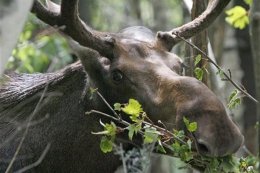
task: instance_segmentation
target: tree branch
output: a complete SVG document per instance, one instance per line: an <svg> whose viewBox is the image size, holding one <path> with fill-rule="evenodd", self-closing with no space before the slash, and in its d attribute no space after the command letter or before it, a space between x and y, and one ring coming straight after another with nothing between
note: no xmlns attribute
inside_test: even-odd
<svg viewBox="0 0 260 173"><path fill-rule="evenodd" d="M22 173L27 171L37 166L42 162L49 150L51 146L51 145L52 144L48 143L41 155L37 161L19 170L14 172L15 173Z"/></svg>
<svg viewBox="0 0 260 173"><path fill-rule="evenodd" d="M207 60L215 66L218 70L223 72L223 74L227 80L231 82L231 84L243 94L248 97L253 101L257 103L258 103L258 100L256 99L252 96L246 91L241 87L234 81L231 79L231 75L228 74L215 62L204 52L195 45L189 42L189 41L182 37L177 33L172 33L177 37L181 40L182 40L202 54L203 56L207 58Z"/></svg>
<svg viewBox="0 0 260 173"><path fill-rule="evenodd" d="M15 161L21 149L25 139L29 131L30 123L33 119L36 114L39 110L42 102L45 96L46 91L47 93L48 86L48 84L44 89L44 90L34 110L30 116L29 117L28 122L22 137L16 150L14 155L9 164L5 172L5 173L9 173L10 172Z"/></svg>

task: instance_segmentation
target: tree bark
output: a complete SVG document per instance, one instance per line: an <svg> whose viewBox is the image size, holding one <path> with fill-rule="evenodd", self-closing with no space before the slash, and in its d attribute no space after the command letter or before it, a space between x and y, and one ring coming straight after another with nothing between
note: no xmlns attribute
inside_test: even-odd
<svg viewBox="0 0 260 173"><path fill-rule="evenodd" d="M11 55L12 51L15 46L21 32L23 28L23 26L26 20L29 13L29 11L33 2L32 0L24 1L25 2L18 0L7 0L3 1L0 1L0 77L4 71L5 66L8 60Z"/></svg>
<svg viewBox="0 0 260 173"><path fill-rule="evenodd" d="M207 38L208 38L207 34L207 30L204 30L199 34L192 38L192 40L193 44L197 46L199 48L204 52L207 54L208 50L207 49ZM206 8L207 0L202 0L204 1L198 0L193 0L193 5L191 13L192 20L193 20L201 14ZM198 65L196 65L200 68L207 68L207 62L205 59L207 58L202 55L202 59ZM202 82L207 85L208 85L207 74L204 70L204 72ZM193 49L193 55L191 56L195 57L201 53L199 52L195 49ZM193 65L193 63L191 63L191 68Z"/></svg>
<svg viewBox="0 0 260 173"><path fill-rule="evenodd" d="M242 84L253 97L255 97L255 89L254 70L252 67L254 66L253 59L250 42L249 32L249 28L247 26L246 28L242 30L236 29L235 34L237 42L237 48L239 56L240 62L240 66L244 73L243 77L242 78ZM245 107L243 114L243 124L244 128L245 144L246 146L251 152L256 154L257 147L256 144L257 135L256 134L255 125L257 117L256 116L256 104L251 101L248 97L244 97L246 98L243 98L243 103ZM244 7L244 8L248 9L248 6L242 1L237 1L236 0L235 5L239 5Z"/></svg>
<svg viewBox="0 0 260 173"><path fill-rule="evenodd" d="M82 20L86 23L90 25L92 25L93 13L93 11L92 10L97 8L97 3L96 1L88 0L82 0L84 1L79 1L79 13Z"/></svg>
<svg viewBox="0 0 260 173"><path fill-rule="evenodd" d="M253 56L253 60L255 76L256 96L259 102L260 98L260 45L259 47L260 39L260 1L258 0L254 0L251 8L250 19L250 29L251 43ZM257 119L259 123L260 121L260 105L259 103L255 106L257 106ZM258 126L258 151L259 153L260 143L260 129ZM259 170L260 172L260 167Z"/></svg>

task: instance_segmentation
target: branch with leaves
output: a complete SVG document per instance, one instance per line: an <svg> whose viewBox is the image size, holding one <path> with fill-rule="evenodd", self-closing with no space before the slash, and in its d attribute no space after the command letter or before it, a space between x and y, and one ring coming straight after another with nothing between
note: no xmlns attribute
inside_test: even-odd
<svg viewBox="0 0 260 173"><path fill-rule="evenodd" d="M179 38L185 42L190 46L195 49L199 52L205 57L206 57L206 60L214 65L218 70L218 74L220 74L220 76L223 76L222 80L228 81L239 91L245 96L249 97L252 100L257 103L258 103L258 100L257 100L246 91L245 88L240 87L236 82L232 80L232 77L230 71L227 73L214 61L204 52L195 45L190 42L184 38L182 37L177 33L172 33L174 34ZM197 63L201 60L200 56L197 56L195 62L196 63ZM200 73L197 73L197 75L202 76L200 71ZM196 72L195 73L196 75Z"/></svg>
<svg viewBox="0 0 260 173"><path fill-rule="evenodd" d="M111 152L117 148L116 142L117 134L125 132L128 134L128 139L130 142L139 135L143 138L143 145L150 144L154 146L156 152L179 158L186 163L187 166L196 168L207 173L217 172L218 173L224 173L233 172L238 173L242 172L247 173L253 173L257 166L258 161L255 157L251 156L244 158L237 158L233 156L228 156L220 158L212 158L201 155L198 151L192 135L197 129L197 122L190 122L187 118L183 118L184 123L189 136L185 135L184 130L175 130L177 129L168 130L161 121L156 124L150 120L147 114L143 110L142 106L137 100L129 99L129 102L125 104L115 103L113 108L109 105L102 95L96 90L92 90L106 103L113 113L114 116L95 110L92 110L86 113L87 115L95 113L112 120L110 123L103 123L100 119L100 123L103 128L103 131L97 132L91 132L95 135L101 135L100 149L105 153ZM125 119L130 119L130 122L124 120L122 115L126 115ZM156 125L160 123L163 127Z"/></svg>

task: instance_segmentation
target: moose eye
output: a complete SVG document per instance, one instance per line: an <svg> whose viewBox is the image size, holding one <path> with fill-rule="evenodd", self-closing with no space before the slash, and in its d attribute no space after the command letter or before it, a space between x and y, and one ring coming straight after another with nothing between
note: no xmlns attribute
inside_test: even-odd
<svg viewBox="0 0 260 173"><path fill-rule="evenodd" d="M116 70L112 72L112 78L114 81L118 83L119 82L123 79L123 73L121 71L117 70Z"/></svg>

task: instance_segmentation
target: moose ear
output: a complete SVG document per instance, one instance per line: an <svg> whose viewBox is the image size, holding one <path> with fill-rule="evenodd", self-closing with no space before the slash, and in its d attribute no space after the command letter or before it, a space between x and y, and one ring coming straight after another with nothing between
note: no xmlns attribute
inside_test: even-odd
<svg viewBox="0 0 260 173"><path fill-rule="evenodd" d="M80 60L85 70L92 79L99 79L103 76L104 72L106 72L110 66L110 62L107 58L101 57L99 53L91 48L85 47L74 41L70 40L69 43L70 46L72 50Z"/></svg>

